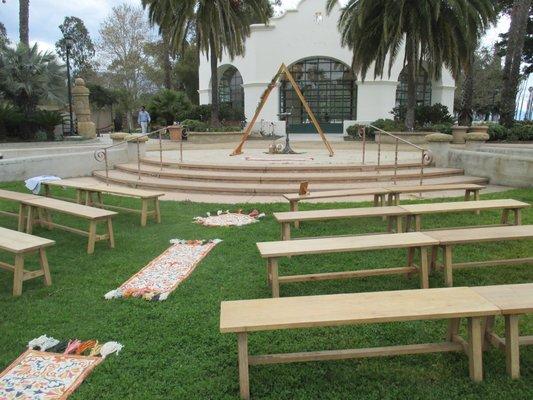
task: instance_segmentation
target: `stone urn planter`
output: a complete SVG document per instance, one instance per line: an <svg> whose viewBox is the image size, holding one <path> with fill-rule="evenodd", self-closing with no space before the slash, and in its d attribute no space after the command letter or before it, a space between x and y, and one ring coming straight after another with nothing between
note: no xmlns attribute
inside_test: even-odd
<svg viewBox="0 0 533 400"><path fill-rule="evenodd" d="M173 126L168 126L167 128L169 132L170 140L173 141L181 141L182 139L183 127L182 127L178 125L171 125Z"/></svg>
<svg viewBox="0 0 533 400"><path fill-rule="evenodd" d="M460 144L465 143L465 137L469 128L466 126L461 126L455 125L457 126L452 126L452 131L453 143L456 144Z"/></svg>
<svg viewBox="0 0 533 400"><path fill-rule="evenodd" d="M486 142L489 138L489 134L484 132L470 132L465 136L466 142L466 148L469 149L473 150L479 148L482 143Z"/></svg>
<svg viewBox="0 0 533 400"><path fill-rule="evenodd" d="M484 133L488 134L488 132L489 126L485 125L472 125L469 130L470 133Z"/></svg>

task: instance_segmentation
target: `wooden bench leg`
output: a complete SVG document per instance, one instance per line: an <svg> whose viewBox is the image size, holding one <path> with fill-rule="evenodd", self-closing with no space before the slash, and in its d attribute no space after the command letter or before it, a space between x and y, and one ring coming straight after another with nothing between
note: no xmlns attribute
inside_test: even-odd
<svg viewBox="0 0 533 400"><path fill-rule="evenodd" d="M161 223L161 218L160 205L159 198L155 197L157 198L154 198L155 216L156 221L157 223Z"/></svg>
<svg viewBox="0 0 533 400"><path fill-rule="evenodd" d="M282 240L290 240L291 238L291 230L290 223L284 223L286 222L282 223Z"/></svg>
<svg viewBox="0 0 533 400"><path fill-rule="evenodd" d="M429 288L429 281L428 258L428 248L426 247L421 247L420 250L420 286L423 290Z"/></svg>
<svg viewBox="0 0 533 400"><path fill-rule="evenodd" d="M108 234L109 246L110 248L114 248L115 246L114 234L113 230L112 219L113 218L109 217L107 219L107 228Z"/></svg>
<svg viewBox="0 0 533 400"><path fill-rule="evenodd" d="M396 217L396 231L397 233L401 233L403 232L402 221L403 217L399 215L397 216Z"/></svg>
<svg viewBox="0 0 533 400"><path fill-rule="evenodd" d="M279 288L278 261L276 258L272 258L271 260L270 258L271 281L272 291L272 297L275 298L279 297Z"/></svg>
<svg viewBox="0 0 533 400"><path fill-rule="evenodd" d="M519 209L515 209L514 212L514 224L517 225L521 225L521 210Z"/></svg>
<svg viewBox="0 0 533 400"><path fill-rule="evenodd" d="M467 189L465 191L464 201L470 201L471 195L471 190Z"/></svg>
<svg viewBox="0 0 533 400"><path fill-rule="evenodd" d="M484 351L489 349L491 345L491 342L490 337L493 331L494 324L495 318L494 316L487 316L485 320L483 327L483 335L484 339L483 348Z"/></svg>
<svg viewBox="0 0 533 400"><path fill-rule="evenodd" d="M31 234L32 234L33 225L33 221L34 207L30 206L27 206L26 233Z"/></svg>
<svg viewBox="0 0 533 400"><path fill-rule="evenodd" d="M266 266L267 278L267 284L270 288L271 286L272 280L271 263L271 259L269 258L268 257Z"/></svg>
<svg viewBox="0 0 533 400"><path fill-rule="evenodd" d="M407 266L409 267L413 267L414 264L415 248L411 247L407 249ZM410 273L407 273L406 275L407 279L410 275Z"/></svg>
<svg viewBox="0 0 533 400"><path fill-rule="evenodd" d="M82 199L83 193L82 189L76 189L76 203L80 204L82 203Z"/></svg>
<svg viewBox="0 0 533 400"><path fill-rule="evenodd" d="M474 190L474 199L475 201L479 201L480 199L480 195L479 190ZM480 215L480 210L476 210L475 213L476 215Z"/></svg>
<svg viewBox="0 0 533 400"><path fill-rule="evenodd" d="M444 245L444 258L443 262L444 266L444 276L445 286L449 287L453 286L453 274L452 259L453 255L452 252L452 248L450 245L446 245L445 247Z"/></svg>
<svg viewBox="0 0 533 400"><path fill-rule="evenodd" d="M93 254L94 252L95 245L96 239L96 221L94 221L96 220L90 221L89 229L88 242L87 253L89 254Z"/></svg>
<svg viewBox="0 0 533 400"><path fill-rule="evenodd" d="M502 211L501 222L501 224L508 224L508 222L509 210L506 209Z"/></svg>
<svg viewBox="0 0 533 400"><path fill-rule="evenodd" d="M290 211L293 212L297 212L298 210L298 202L296 201L290 201ZM298 229L300 227L300 223L299 221L295 221L294 223L294 227Z"/></svg>
<svg viewBox="0 0 533 400"><path fill-rule="evenodd" d="M437 246L432 246L431 251L431 259L429 267L430 273L432 272L430 271L434 271L437 269L437 265L438 253L439 247Z"/></svg>
<svg viewBox="0 0 533 400"><path fill-rule="evenodd" d="M412 220L412 215L406 215L406 217L405 232L409 232L411 230Z"/></svg>
<svg viewBox="0 0 533 400"><path fill-rule="evenodd" d="M483 379L482 350L482 332L481 328L482 322L482 317L472 317L468 319L468 332L469 336L468 351L469 364L470 378L475 382L481 382Z"/></svg>
<svg viewBox="0 0 533 400"><path fill-rule="evenodd" d="M24 232L25 220L26 207L24 204L20 203L19 206L18 225L18 231L22 232L23 230Z"/></svg>
<svg viewBox="0 0 533 400"><path fill-rule="evenodd" d="M375 194L374 195L373 206L376 207L380 206L379 205L379 195Z"/></svg>
<svg viewBox="0 0 533 400"><path fill-rule="evenodd" d="M24 270L24 254L16 254L15 257L14 273L13 290L13 296L19 296L22 294L22 290Z"/></svg>
<svg viewBox="0 0 533 400"><path fill-rule="evenodd" d="M451 318L453 319L449 319L448 323L447 336L447 341L452 342L454 342L456 337L459 333L460 324L461 320L460 318Z"/></svg>
<svg viewBox="0 0 533 400"><path fill-rule="evenodd" d="M518 325L519 315L505 315L505 341L506 363L507 371L511 379L518 379L520 376L519 353L519 327Z"/></svg>
<svg viewBox="0 0 533 400"><path fill-rule="evenodd" d="M141 218L141 226L146 226L147 220L147 218L148 204L146 199L142 199Z"/></svg>
<svg viewBox="0 0 533 400"><path fill-rule="evenodd" d="M416 215L414 216L415 224L415 231L419 232L420 230L421 232L421 215Z"/></svg>
<svg viewBox="0 0 533 400"><path fill-rule="evenodd" d="M387 196L387 206L392 206L394 202L394 195L393 193L389 193Z"/></svg>
<svg viewBox="0 0 533 400"><path fill-rule="evenodd" d="M44 248L40 248L39 251L39 257L41 269L43 271L44 275L44 282L46 286L50 286L52 282L51 280L51 276L49 268L49 266L46 254L46 250Z"/></svg>
<svg viewBox="0 0 533 400"><path fill-rule="evenodd" d="M241 399L248 400L250 399L249 376L248 346L248 340L246 331L245 332L237 333L238 345L238 352L239 374L240 393Z"/></svg>

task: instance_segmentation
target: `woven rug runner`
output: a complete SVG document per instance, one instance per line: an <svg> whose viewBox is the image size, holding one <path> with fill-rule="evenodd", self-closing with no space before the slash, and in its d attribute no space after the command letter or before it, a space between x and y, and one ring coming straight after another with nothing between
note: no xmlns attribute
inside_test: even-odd
<svg viewBox="0 0 533 400"><path fill-rule="evenodd" d="M66 399L104 358L75 355L52 353L33 350L27 350L0 374L0 400L35 400Z"/></svg>
<svg viewBox="0 0 533 400"><path fill-rule="evenodd" d="M202 225L211 227L224 226L242 226L252 224L257 222L266 215L255 210L253 211L249 213L222 211L218 211L217 213L209 213L204 217L199 216L194 218L195 222Z"/></svg>
<svg viewBox="0 0 533 400"><path fill-rule="evenodd" d="M217 239L206 241L193 240L193 241L177 240L170 240L173 245L134 275L117 289L109 292L105 295L106 299L137 297L141 297L146 300L159 301L166 300L169 294L192 273L201 260L221 241Z"/></svg>

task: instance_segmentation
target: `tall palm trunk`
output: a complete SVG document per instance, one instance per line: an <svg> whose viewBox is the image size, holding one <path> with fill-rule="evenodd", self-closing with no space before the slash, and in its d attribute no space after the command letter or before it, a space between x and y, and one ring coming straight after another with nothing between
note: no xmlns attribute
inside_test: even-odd
<svg viewBox="0 0 533 400"><path fill-rule="evenodd" d="M19 0L19 41L29 47L29 0Z"/></svg>
<svg viewBox="0 0 533 400"><path fill-rule="evenodd" d="M514 119L517 92L520 73L520 68L530 7L533 0L514 0L511 16L511 23L508 34L508 41L503 72L503 84L501 98L501 123L508 127L512 126Z"/></svg>
<svg viewBox="0 0 533 400"><path fill-rule="evenodd" d="M220 126L219 115L219 105L218 82L218 60L217 56L213 36L210 39L210 55L211 77L211 88L212 102L211 123L214 128Z"/></svg>
<svg viewBox="0 0 533 400"><path fill-rule="evenodd" d="M473 66L474 58L473 53L468 63L465 67L465 74L463 83L462 88L461 97L461 107L459 115L459 125L466 126L470 126L472 122L473 118L472 105L473 100L474 82Z"/></svg>
<svg viewBox="0 0 533 400"><path fill-rule="evenodd" d="M411 35L407 34L406 40L407 82L407 102L405 120L405 126L408 131L413 131L415 124L416 91L416 70L417 66L416 53L416 45L413 41Z"/></svg>
<svg viewBox="0 0 533 400"><path fill-rule="evenodd" d="M162 35L163 43L163 58L164 81L164 87L167 89L173 89L172 78L172 71L171 54L170 37L166 30L164 30Z"/></svg>

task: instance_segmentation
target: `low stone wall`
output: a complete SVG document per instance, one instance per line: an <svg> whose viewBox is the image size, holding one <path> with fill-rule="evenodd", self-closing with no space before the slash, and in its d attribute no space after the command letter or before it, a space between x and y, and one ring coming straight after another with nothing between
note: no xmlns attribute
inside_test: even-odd
<svg viewBox="0 0 533 400"><path fill-rule="evenodd" d="M425 136L426 136L435 132L389 132L392 134L410 142L414 144L426 144ZM390 144L394 144L396 141L396 139L386 134L381 134L381 143ZM377 131L374 140L376 143L378 140L378 136Z"/></svg>
<svg viewBox="0 0 533 400"><path fill-rule="evenodd" d="M187 141L194 143L223 143L238 142L242 136L242 132L189 132Z"/></svg>
<svg viewBox="0 0 533 400"><path fill-rule="evenodd" d="M101 170L105 169L105 163L97 161L94 157L94 149L87 150L82 147L77 152L57 153L52 153L46 149L41 149L41 155L37 155L22 157L7 158L0 160L0 182L18 181L41 175L54 175L64 178L84 176L90 176L94 170ZM126 163L130 161L136 160L137 154L136 144L128 144L108 150L108 161L110 169L117 163ZM141 155L145 154L145 147L143 143L141 146Z"/></svg>

